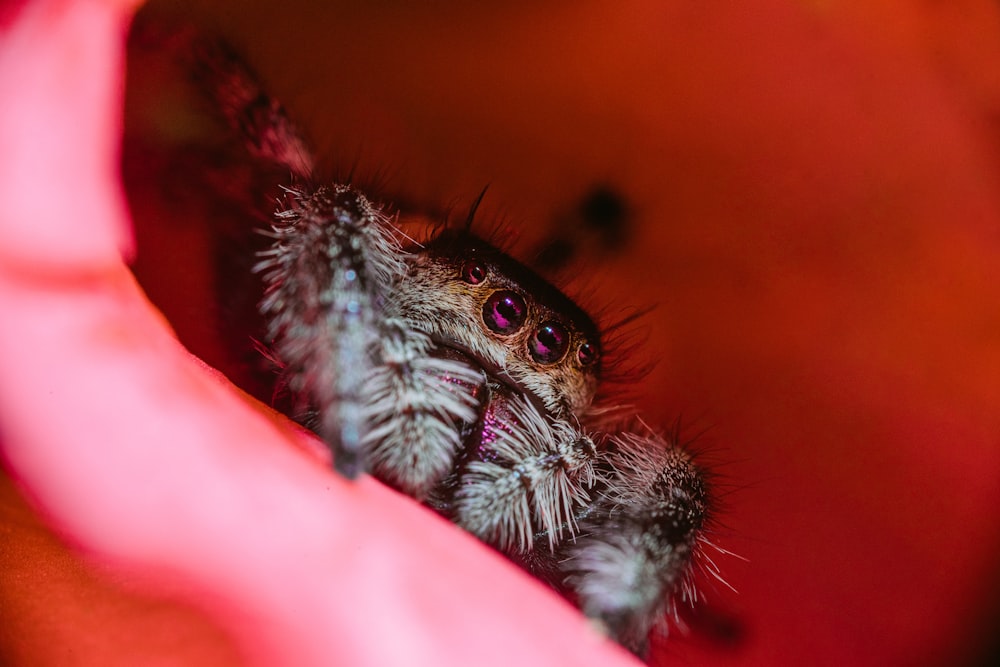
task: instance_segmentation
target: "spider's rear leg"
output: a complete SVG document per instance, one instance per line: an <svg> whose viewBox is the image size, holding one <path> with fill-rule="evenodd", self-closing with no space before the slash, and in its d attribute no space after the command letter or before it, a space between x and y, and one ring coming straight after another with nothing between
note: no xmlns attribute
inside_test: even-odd
<svg viewBox="0 0 1000 667"><path fill-rule="evenodd" d="M570 558L564 563L569 574L568 584L585 614L601 622L615 639L640 656L645 653L650 632L672 609L677 595L690 601L695 597L691 576L691 566L708 513L708 494L704 478L687 453L660 438L626 433L612 438L612 447L608 453L609 470L606 490L590 517L580 524L582 538L568 548Z"/></svg>

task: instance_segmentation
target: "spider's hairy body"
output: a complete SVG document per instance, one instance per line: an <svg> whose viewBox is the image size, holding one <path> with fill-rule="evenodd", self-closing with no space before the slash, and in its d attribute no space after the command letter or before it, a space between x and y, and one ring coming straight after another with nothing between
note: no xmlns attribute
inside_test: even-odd
<svg viewBox="0 0 1000 667"><path fill-rule="evenodd" d="M260 308L267 321L267 335L292 391L315 414L314 428L332 448L336 469L349 478L366 471L422 502L492 546L559 591L628 648L642 655L650 633L672 609L675 596L694 600L690 574L705 532L711 504L703 473L677 444L643 426L637 430L593 417L604 354L599 328L572 300L527 267L468 231L444 231L424 245L409 242L391 219L358 190L348 185L315 185L312 160L297 129L236 58L217 44L194 40L200 78L256 158L285 168L293 176L273 222L273 243L257 267L266 287Z"/></svg>

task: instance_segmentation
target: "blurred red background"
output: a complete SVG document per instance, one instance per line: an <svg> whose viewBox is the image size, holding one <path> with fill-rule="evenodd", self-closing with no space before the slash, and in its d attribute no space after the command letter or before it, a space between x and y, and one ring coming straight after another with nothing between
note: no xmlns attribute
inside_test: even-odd
<svg viewBox="0 0 1000 667"><path fill-rule="evenodd" d="M480 217L501 218L516 232L513 253L526 257L594 185L610 184L633 212L622 253L590 253L572 266L569 285L588 306L656 306L642 321L640 360L657 364L634 390L635 401L649 421L665 426L680 416L703 436L723 492L717 543L747 559L717 558L736 593L709 587L711 607L739 629L729 644L695 634L670 642L658 657L664 664L789 664L919 665L976 664L995 628L1000 546L1000 196L1000 7L986 0L940 3L912 0L797 2L765 0L743 6L676 2L412 3L214 2L161 4L224 33L312 135L331 174L354 172L379 181L384 197L431 210L463 206L490 182ZM3 626L17 629L18 657L43 650L53 636L98 655L128 638L129 656L156 656L179 637L210 665L236 659L223 636L180 607L113 586L50 537L4 485ZM138 273L187 346L214 364L227 355L210 316L215 310L199 223L161 219L137 201ZM136 80L129 121L136 134L182 143L204 131L167 106L141 104L152 86ZM185 258L169 275L159 271L173 251Z"/></svg>

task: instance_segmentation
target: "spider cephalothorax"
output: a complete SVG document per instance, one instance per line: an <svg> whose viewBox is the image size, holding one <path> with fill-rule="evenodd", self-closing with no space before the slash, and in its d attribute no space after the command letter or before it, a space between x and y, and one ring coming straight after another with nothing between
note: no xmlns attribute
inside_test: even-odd
<svg viewBox="0 0 1000 667"><path fill-rule="evenodd" d="M543 409L559 417L580 413L592 403L599 376L600 349L599 332L589 316L554 287L508 256L467 232L445 232L423 247L414 250L408 261L409 270L402 286L389 294L385 312L402 319L411 327L424 331L443 346L462 348L486 368L538 402Z"/></svg>
<svg viewBox="0 0 1000 667"><path fill-rule="evenodd" d="M412 243L367 196L349 185L316 185L311 157L294 125L234 56L219 45L195 39L193 49L201 79L255 157L280 166L293 175L273 224L273 243L257 267L266 284L261 310L267 321L267 336L292 392L311 408L311 424L333 449L335 467L349 478L366 471L424 503L493 546L566 596L628 648L642 654L649 634L671 608L675 597L694 599L690 574L704 536L710 501L704 476L687 453L633 416L613 425L607 416L625 411L593 410L605 355L598 327L580 307L533 271L466 229L443 231L424 244Z"/></svg>

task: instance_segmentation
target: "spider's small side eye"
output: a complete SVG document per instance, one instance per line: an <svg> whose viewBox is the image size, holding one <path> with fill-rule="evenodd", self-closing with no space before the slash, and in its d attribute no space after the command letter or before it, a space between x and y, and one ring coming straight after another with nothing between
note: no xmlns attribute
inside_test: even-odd
<svg viewBox="0 0 1000 667"><path fill-rule="evenodd" d="M499 334L508 335L519 329L524 322L527 312L527 305L523 298L515 292L507 290L501 290L494 293L488 298L483 307L483 319L487 327L492 331Z"/></svg>
<svg viewBox="0 0 1000 667"><path fill-rule="evenodd" d="M552 364L563 358L569 343L569 333L563 325L553 321L543 322L534 332L529 342L529 350L533 358L537 361L544 364Z"/></svg>
<svg viewBox="0 0 1000 667"><path fill-rule="evenodd" d="M477 261L473 260L469 260L464 262L461 268L461 278L467 283L474 285L481 283L487 276L487 268Z"/></svg>
<svg viewBox="0 0 1000 667"><path fill-rule="evenodd" d="M585 367L592 365L597 361L598 355L595 345L589 342L584 342L579 348L577 352L577 357L580 364Z"/></svg>

